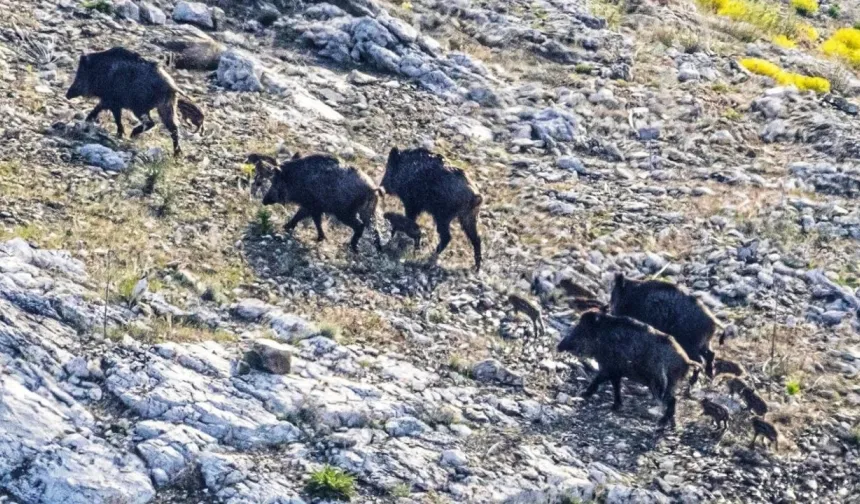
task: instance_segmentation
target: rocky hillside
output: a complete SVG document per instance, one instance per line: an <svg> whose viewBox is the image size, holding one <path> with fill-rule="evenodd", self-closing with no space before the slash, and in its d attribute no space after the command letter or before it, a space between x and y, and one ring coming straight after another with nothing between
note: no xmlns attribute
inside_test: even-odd
<svg viewBox="0 0 860 504"><path fill-rule="evenodd" d="M351 497L353 502L442 503L857 502L860 486L860 139L855 66L860 40L855 5L813 2L536 0L385 3L377 0L273 1L0 0L0 503L310 503ZM555 352L555 343L580 313L562 294L566 279L606 300L616 271L637 278L656 276L680 284L710 306L730 336L716 355L742 364L780 432L779 447L751 446L750 415L720 377L680 392L675 430L657 430L658 409L645 388L625 381L625 406L613 413L609 386L587 401L577 397L593 374L593 363ZM330 219L327 242L318 243L310 221L287 237L280 225L295 209L263 206L249 193L254 167L244 163L248 153L329 152L380 181L390 147L428 146L468 173L481 189L484 269L473 272L471 246L460 231L435 265L427 262L436 239L430 218L419 220L428 239L419 251L397 234L378 253L367 239L354 254L346 247L351 231ZM95 102L65 99L81 54L120 45L164 64L179 86L207 114L204 133L181 132L184 157L172 160L170 137L161 126L136 139L117 139L108 112L94 125L82 121ZM506 302L512 291L540 301L548 330L543 336ZM729 428L720 433L698 404L706 396L730 409ZM396 197L385 198L385 211L400 208Z"/></svg>

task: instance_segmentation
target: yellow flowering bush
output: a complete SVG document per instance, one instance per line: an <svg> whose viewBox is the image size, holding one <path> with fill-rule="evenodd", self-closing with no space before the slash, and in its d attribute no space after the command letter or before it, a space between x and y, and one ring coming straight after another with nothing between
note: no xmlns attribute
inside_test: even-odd
<svg viewBox="0 0 860 504"><path fill-rule="evenodd" d="M791 0L791 5L795 10L799 14L806 16L813 15L818 12L819 6L817 0Z"/></svg>
<svg viewBox="0 0 860 504"><path fill-rule="evenodd" d="M753 73L770 77L776 81L779 85L793 85L799 90L804 91L809 90L821 93L830 93L830 83L827 79L820 77L812 77L784 71L778 65L762 59L754 58L746 58L738 62L746 69Z"/></svg>
<svg viewBox="0 0 860 504"><path fill-rule="evenodd" d="M843 59L852 65L860 67L860 30L853 28L844 28L838 30L827 40L822 44L821 49L827 55L838 57Z"/></svg>
<svg viewBox="0 0 860 504"><path fill-rule="evenodd" d="M780 47L786 48L787 49L791 49L796 47L796 43L784 35L778 35L773 39L774 44Z"/></svg>

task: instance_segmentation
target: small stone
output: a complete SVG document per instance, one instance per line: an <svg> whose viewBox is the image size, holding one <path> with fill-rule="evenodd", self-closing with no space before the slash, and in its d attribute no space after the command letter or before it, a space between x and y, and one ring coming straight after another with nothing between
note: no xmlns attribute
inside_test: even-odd
<svg viewBox="0 0 860 504"><path fill-rule="evenodd" d="M292 352L290 347L272 340L265 339L261 339L254 342L252 349L245 354L244 359L251 368L275 374L289 374L291 367Z"/></svg>
<svg viewBox="0 0 860 504"><path fill-rule="evenodd" d="M161 9L149 2L140 2L140 20L144 23L152 25L164 25L167 20L167 16Z"/></svg>
<svg viewBox="0 0 860 504"><path fill-rule="evenodd" d="M454 449L446 450L441 453L440 461L440 465L451 467L461 467L468 464L468 460L466 454L460 450Z"/></svg>
<svg viewBox="0 0 860 504"><path fill-rule="evenodd" d="M212 11L209 6L203 3L197 2L180 1L176 5L173 12L173 20L179 23L190 23L204 28L211 29L215 29L215 22Z"/></svg>
<svg viewBox="0 0 860 504"><path fill-rule="evenodd" d="M140 20L140 8L130 0L114 0L114 5L113 7L114 11L119 17L137 22Z"/></svg>

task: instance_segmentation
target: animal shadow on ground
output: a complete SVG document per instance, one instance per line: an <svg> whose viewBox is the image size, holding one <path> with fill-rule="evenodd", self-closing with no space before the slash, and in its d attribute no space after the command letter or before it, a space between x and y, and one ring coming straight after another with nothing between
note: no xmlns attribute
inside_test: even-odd
<svg viewBox="0 0 860 504"><path fill-rule="evenodd" d="M676 426L660 429L657 424L658 418L651 415L648 410L658 405L645 387L625 379L622 386L623 406L617 411L612 411L613 397L611 384L606 383L589 399L578 399L571 407L570 413L561 415L549 424L532 424L530 428L543 435L552 434L573 448L594 447L591 456L593 460L611 464L626 470L637 470L640 458L660 447L685 445L695 450L710 452L720 440L721 433L707 424L705 420L693 414L698 406L697 402L685 398L678 393L678 407L676 415ZM573 388L564 391L579 396L593 377L589 375L585 382L572 382ZM619 442L625 444L623 460L617 458ZM612 455L611 459L605 455Z"/></svg>
<svg viewBox="0 0 860 504"><path fill-rule="evenodd" d="M375 249L370 240L361 239L357 254L348 250L348 236L351 230L333 218L326 218L327 240L323 243L316 242L313 225L309 220L300 224L291 234L284 234L282 224L273 216L274 236L266 238L258 236L255 223L251 222L242 240L249 265L258 278L280 280L288 278L305 282L311 285L321 284L332 278L342 278L347 275L350 281L355 281L366 287L388 295L393 292L392 287L396 287L400 296L410 296L430 293L440 286L450 282L459 282L473 271L471 267L447 268L438 263L432 264L424 257L400 261L391 258ZM380 229L384 237L386 229ZM421 275L422 281L415 281ZM336 257L332 261L332 251Z"/></svg>

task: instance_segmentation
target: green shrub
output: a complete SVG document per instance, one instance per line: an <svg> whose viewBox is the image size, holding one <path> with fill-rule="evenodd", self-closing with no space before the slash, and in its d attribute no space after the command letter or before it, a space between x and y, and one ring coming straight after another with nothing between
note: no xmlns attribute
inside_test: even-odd
<svg viewBox="0 0 860 504"><path fill-rule="evenodd" d="M801 383L800 379L796 378L792 378L787 381L785 386L786 392L789 396L794 396L800 393L801 389Z"/></svg>
<svg viewBox="0 0 860 504"><path fill-rule="evenodd" d="M261 208L257 211L255 223L256 230L258 235L270 235L274 233L274 227L271 219L272 215L270 211L266 208Z"/></svg>
<svg viewBox="0 0 860 504"><path fill-rule="evenodd" d="M111 2L107 0L87 0L82 3L82 5L85 9L97 11L106 14L112 13L113 6Z"/></svg>
<svg viewBox="0 0 860 504"><path fill-rule="evenodd" d="M355 478L342 471L341 469L326 465L322 469L312 472L305 489L307 493L313 497L325 499L330 499L348 501L356 495L355 486Z"/></svg>

